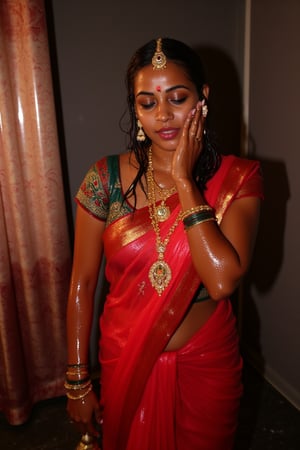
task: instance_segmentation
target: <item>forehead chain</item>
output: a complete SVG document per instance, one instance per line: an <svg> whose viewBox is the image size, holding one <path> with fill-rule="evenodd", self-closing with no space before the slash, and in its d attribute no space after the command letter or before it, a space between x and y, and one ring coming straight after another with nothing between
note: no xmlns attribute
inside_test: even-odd
<svg viewBox="0 0 300 450"><path fill-rule="evenodd" d="M166 67L167 59L165 55L162 50L162 38L158 38L156 42L156 50L152 58L152 60L153 70L158 70L167 68Z"/></svg>

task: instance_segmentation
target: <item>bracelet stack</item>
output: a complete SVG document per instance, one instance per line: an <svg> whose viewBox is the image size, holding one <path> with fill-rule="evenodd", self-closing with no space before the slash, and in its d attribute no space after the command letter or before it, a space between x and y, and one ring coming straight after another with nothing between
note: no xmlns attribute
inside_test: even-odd
<svg viewBox="0 0 300 450"><path fill-rule="evenodd" d="M66 374L66 379L64 385L66 389L66 394L69 399L76 400L82 399L86 397L93 388L90 376L89 375L88 368L88 364L69 364Z"/></svg>
<svg viewBox="0 0 300 450"><path fill-rule="evenodd" d="M198 225L205 222L212 221L216 221L216 219L213 208L208 205L199 205L183 212L182 215L182 220L184 225L184 229L187 230L191 228L196 225Z"/></svg>

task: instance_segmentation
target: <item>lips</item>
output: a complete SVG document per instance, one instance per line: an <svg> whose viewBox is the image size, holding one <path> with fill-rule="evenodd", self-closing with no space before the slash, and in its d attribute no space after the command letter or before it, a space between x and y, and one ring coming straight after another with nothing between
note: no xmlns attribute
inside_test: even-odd
<svg viewBox="0 0 300 450"><path fill-rule="evenodd" d="M166 127L167 128L162 128L159 130L157 132L161 139L167 140L171 140L175 138L178 134L179 130L178 128L174 128Z"/></svg>

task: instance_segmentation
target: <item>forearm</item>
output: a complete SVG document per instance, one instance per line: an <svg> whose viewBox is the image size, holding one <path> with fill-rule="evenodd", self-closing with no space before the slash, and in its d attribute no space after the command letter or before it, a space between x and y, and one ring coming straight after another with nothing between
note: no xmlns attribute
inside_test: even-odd
<svg viewBox="0 0 300 450"><path fill-rule="evenodd" d="M89 348L93 311L93 302L94 304L93 292L91 292L85 287L81 286L76 288L71 285L67 310L67 342L68 364L88 363L89 355Z"/></svg>
<svg viewBox="0 0 300 450"><path fill-rule="evenodd" d="M67 409L70 416L75 422L84 424L85 429L96 436L98 432L95 428L94 417L99 424L101 421L101 413L98 400L94 392L89 367L89 345L93 311L94 293L94 289L90 291L78 281L76 284L71 283L67 312L68 359L65 382L66 394L68 398ZM74 288L75 285L80 287Z"/></svg>

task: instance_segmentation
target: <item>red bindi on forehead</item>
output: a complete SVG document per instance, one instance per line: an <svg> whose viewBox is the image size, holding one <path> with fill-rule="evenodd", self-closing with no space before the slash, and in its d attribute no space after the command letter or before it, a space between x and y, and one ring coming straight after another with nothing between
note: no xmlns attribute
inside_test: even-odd
<svg viewBox="0 0 300 450"><path fill-rule="evenodd" d="M161 92L161 86L157 85L159 86L156 86L156 90L157 92Z"/></svg>

